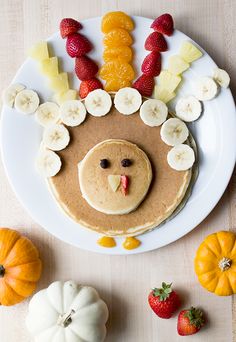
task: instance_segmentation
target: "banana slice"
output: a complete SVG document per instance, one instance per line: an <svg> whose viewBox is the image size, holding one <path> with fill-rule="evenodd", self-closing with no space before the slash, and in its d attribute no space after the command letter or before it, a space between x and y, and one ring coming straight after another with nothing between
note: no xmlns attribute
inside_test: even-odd
<svg viewBox="0 0 236 342"><path fill-rule="evenodd" d="M142 105L140 109L140 116L143 122L147 125L152 127L156 126L160 126L166 119L168 114L168 109L165 103L159 100L155 99L147 99Z"/></svg>
<svg viewBox="0 0 236 342"><path fill-rule="evenodd" d="M227 88L229 86L230 80L229 74L224 70L219 68L217 68L214 70L213 79L222 87Z"/></svg>
<svg viewBox="0 0 236 342"><path fill-rule="evenodd" d="M168 152L167 157L167 161L170 167L178 171L184 171L190 169L193 165L195 161L195 157L193 149L189 146L185 144L180 144L176 146L175 146Z"/></svg>
<svg viewBox="0 0 236 342"><path fill-rule="evenodd" d="M184 122L177 118L169 118L162 126L160 132L161 138L167 145L174 146L180 144L182 144L187 138L189 134L189 130Z"/></svg>
<svg viewBox="0 0 236 342"><path fill-rule="evenodd" d="M45 102L39 106L35 114L35 117L38 123L44 127L47 127L57 122L60 116L59 107L58 105L52 102Z"/></svg>
<svg viewBox="0 0 236 342"><path fill-rule="evenodd" d="M112 103L111 96L105 91L101 89L97 89L89 93L85 99L85 106L87 110L90 114L94 116L99 117L106 115L110 110Z"/></svg>
<svg viewBox="0 0 236 342"><path fill-rule="evenodd" d="M196 82L195 87L195 95L199 100L204 101L213 99L216 96L218 89L216 82L211 78L209 77L202 77Z"/></svg>
<svg viewBox="0 0 236 342"><path fill-rule="evenodd" d="M200 117L202 110L202 106L200 101L193 96L188 96L186 97L180 98L177 102L175 109L176 111L176 116L182 120L187 122L191 122L196 120Z"/></svg>
<svg viewBox="0 0 236 342"><path fill-rule="evenodd" d="M12 84L6 89L5 90L3 93L2 100L3 98L3 104L8 106L9 107L13 107L14 105L15 99L18 93L24 89L25 89L25 86L21 84Z"/></svg>
<svg viewBox="0 0 236 342"><path fill-rule="evenodd" d="M69 132L65 126L61 124L55 124L46 128L43 135L43 144L49 149L54 151L58 151L63 149L69 144L70 138Z"/></svg>
<svg viewBox="0 0 236 342"><path fill-rule="evenodd" d="M132 114L138 111L142 103L142 97L141 95L136 89L128 87L127 87L120 89L116 94L114 100L114 104L116 108L121 114L128 115Z"/></svg>
<svg viewBox="0 0 236 342"><path fill-rule="evenodd" d="M86 109L82 102L78 100L71 100L63 103L60 108L60 114L62 122L68 126L74 127L79 125L85 120L86 116Z"/></svg>
<svg viewBox="0 0 236 342"><path fill-rule="evenodd" d="M36 167L40 174L45 177L52 177L56 175L60 170L62 165L60 157L54 152L49 150L44 150L40 149L39 153L36 159Z"/></svg>
<svg viewBox="0 0 236 342"><path fill-rule="evenodd" d="M24 89L18 93L15 99L15 108L20 112L24 114L30 114L34 113L37 109L39 105L39 99L38 95L35 91L28 89Z"/></svg>

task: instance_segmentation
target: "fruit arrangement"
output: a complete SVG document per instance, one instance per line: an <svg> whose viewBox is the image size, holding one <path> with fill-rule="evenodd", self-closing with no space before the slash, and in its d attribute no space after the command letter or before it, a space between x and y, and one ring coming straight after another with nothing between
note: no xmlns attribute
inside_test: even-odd
<svg viewBox="0 0 236 342"><path fill-rule="evenodd" d="M77 32L82 29L82 25L77 21L71 18L64 18L60 23L60 31L61 37L67 39L66 44L66 50L69 56L75 59L75 73L78 78L82 81L80 85L79 94L80 98L84 98L88 95L90 91L97 89L102 89L103 87L100 81L95 77L98 71L98 67L96 63L86 55L91 51L93 47L90 41L83 35Z"/></svg>
<svg viewBox="0 0 236 342"><path fill-rule="evenodd" d="M103 40L104 46L103 59L105 63L101 68L99 74L102 79L106 81L105 86L105 91L118 91L119 89L131 86L131 82L134 78L135 74L132 65L131 65L133 54L131 47L133 40L130 33L134 28L134 24L131 18L123 12L109 12L102 18L101 29L105 35Z"/></svg>

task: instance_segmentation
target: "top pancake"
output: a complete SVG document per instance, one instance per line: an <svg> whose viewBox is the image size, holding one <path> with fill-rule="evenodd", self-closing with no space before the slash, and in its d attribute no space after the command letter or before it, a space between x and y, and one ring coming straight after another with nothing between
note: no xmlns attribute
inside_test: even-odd
<svg viewBox="0 0 236 342"><path fill-rule="evenodd" d="M68 147L58 153L62 160L63 165L60 172L49 180L52 191L60 205L69 216L86 227L104 234L118 236L138 235L158 225L172 214L184 197L190 181L192 172L191 170L183 171L178 171L171 169L167 162L167 154L171 148L162 141L160 137L160 127L150 127L144 124L137 113L127 116L120 114L113 105L109 114L103 117L97 118L87 114L86 120L80 126L68 128L70 132L71 141ZM77 165L92 148L97 144L108 139L122 139L130 141L140 147L148 156L152 166L153 178L148 193L143 201L136 210L130 213L122 215L108 215L100 212L92 208L82 196L79 185Z"/></svg>

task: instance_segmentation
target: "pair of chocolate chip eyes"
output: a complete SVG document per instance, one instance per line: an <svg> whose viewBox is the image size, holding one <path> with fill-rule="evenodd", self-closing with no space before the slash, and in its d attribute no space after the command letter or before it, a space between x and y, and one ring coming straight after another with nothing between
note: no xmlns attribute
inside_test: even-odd
<svg viewBox="0 0 236 342"><path fill-rule="evenodd" d="M110 163L108 159L102 159L101 161L100 159L100 164L101 168L105 169L109 167L110 165ZM126 158L122 160L121 161L121 166L124 167L128 167L132 165L132 161L130 159Z"/></svg>

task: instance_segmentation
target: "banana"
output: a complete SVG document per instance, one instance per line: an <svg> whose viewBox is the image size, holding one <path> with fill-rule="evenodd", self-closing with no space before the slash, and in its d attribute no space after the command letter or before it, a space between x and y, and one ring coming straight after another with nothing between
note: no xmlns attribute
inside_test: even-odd
<svg viewBox="0 0 236 342"><path fill-rule="evenodd" d="M47 127L57 122L60 116L59 108L58 105L52 102L45 102L39 106L35 114L35 117L38 123L44 127Z"/></svg>
<svg viewBox="0 0 236 342"><path fill-rule="evenodd" d="M140 109L140 116L143 122L147 125L152 127L156 126L160 126L166 119L168 114L168 109L165 103L159 100L155 99L147 99L142 105Z"/></svg>
<svg viewBox="0 0 236 342"><path fill-rule="evenodd" d="M119 90L118 91L115 96L114 100L114 104L116 108L121 114L128 115L132 114L138 111L142 103L142 97L140 93L135 89L130 87L126 87Z"/></svg>
<svg viewBox="0 0 236 342"><path fill-rule="evenodd" d="M86 116L86 109L84 105L81 101L77 100L71 100L63 103L60 108L60 116L62 121L65 125L73 127L79 125L85 120Z"/></svg>
<svg viewBox="0 0 236 342"><path fill-rule="evenodd" d="M218 89L216 82L211 78L209 77L202 77L196 82L195 87L195 94L196 98L202 101L210 100L214 98L216 96Z"/></svg>
<svg viewBox="0 0 236 342"><path fill-rule="evenodd" d="M193 165L195 161L195 157L193 149L189 146L185 144L180 144L176 146L175 146L168 152L167 157L167 161L170 167L178 171L184 171L190 169Z"/></svg>
<svg viewBox="0 0 236 342"><path fill-rule="evenodd" d="M162 126L160 132L161 138L167 145L174 146L180 144L182 144L187 138L189 134L189 130L184 122L177 118L169 118Z"/></svg>
<svg viewBox="0 0 236 342"><path fill-rule="evenodd" d="M69 144L70 138L69 132L65 126L61 124L55 124L45 128L43 135L43 144L49 149L54 151L58 151L63 149Z"/></svg>
<svg viewBox="0 0 236 342"><path fill-rule="evenodd" d="M202 106L200 101L193 96L188 96L186 97L180 98L177 102L175 109L176 113L176 116L180 119L187 122L191 122L196 120L200 117L202 110Z"/></svg>
<svg viewBox="0 0 236 342"><path fill-rule="evenodd" d="M15 99L15 107L17 110L18 111L24 114L30 114L34 113L37 109L39 105L39 99L38 95L35 91L28 89L24 89L18 93Z"/></svg>
<svg viewBox="0 0 236 342"><path fill-rule="evenodd" d="M15 99L18 93L24 89L25 89L25 86L21 84L12 84L6 89L5 90L3 93L2 100L3 98L3 104L8 106L9 107L13 107L14 105Z"/></svg>
<svg viewBox="0 0 236 342"><path fill-rule="evenodd" d="M85 106L87 110L90 114L94 116L99 117L106 115L110 110L112 103L111 96L105 91L101 89L97 89L89 93L85 99Z"/></svg>
<svg viewBox="0 0 236 342"><path fill-rule="evenodd" d="M61 160L59 156L54 152L53 151L40 149L40 150L36 159L36 167L38 171L42 176L47 177L52 177L54 176L60 171L61 167Z"/></svg>
<svg viewBox="0 0 236 342"><path fill-rule="evenodd" d="M229 74L224 70L219 68L217 68L214 70L213 79L222 87L227 88L229 86L230 80Z"/></svg>

